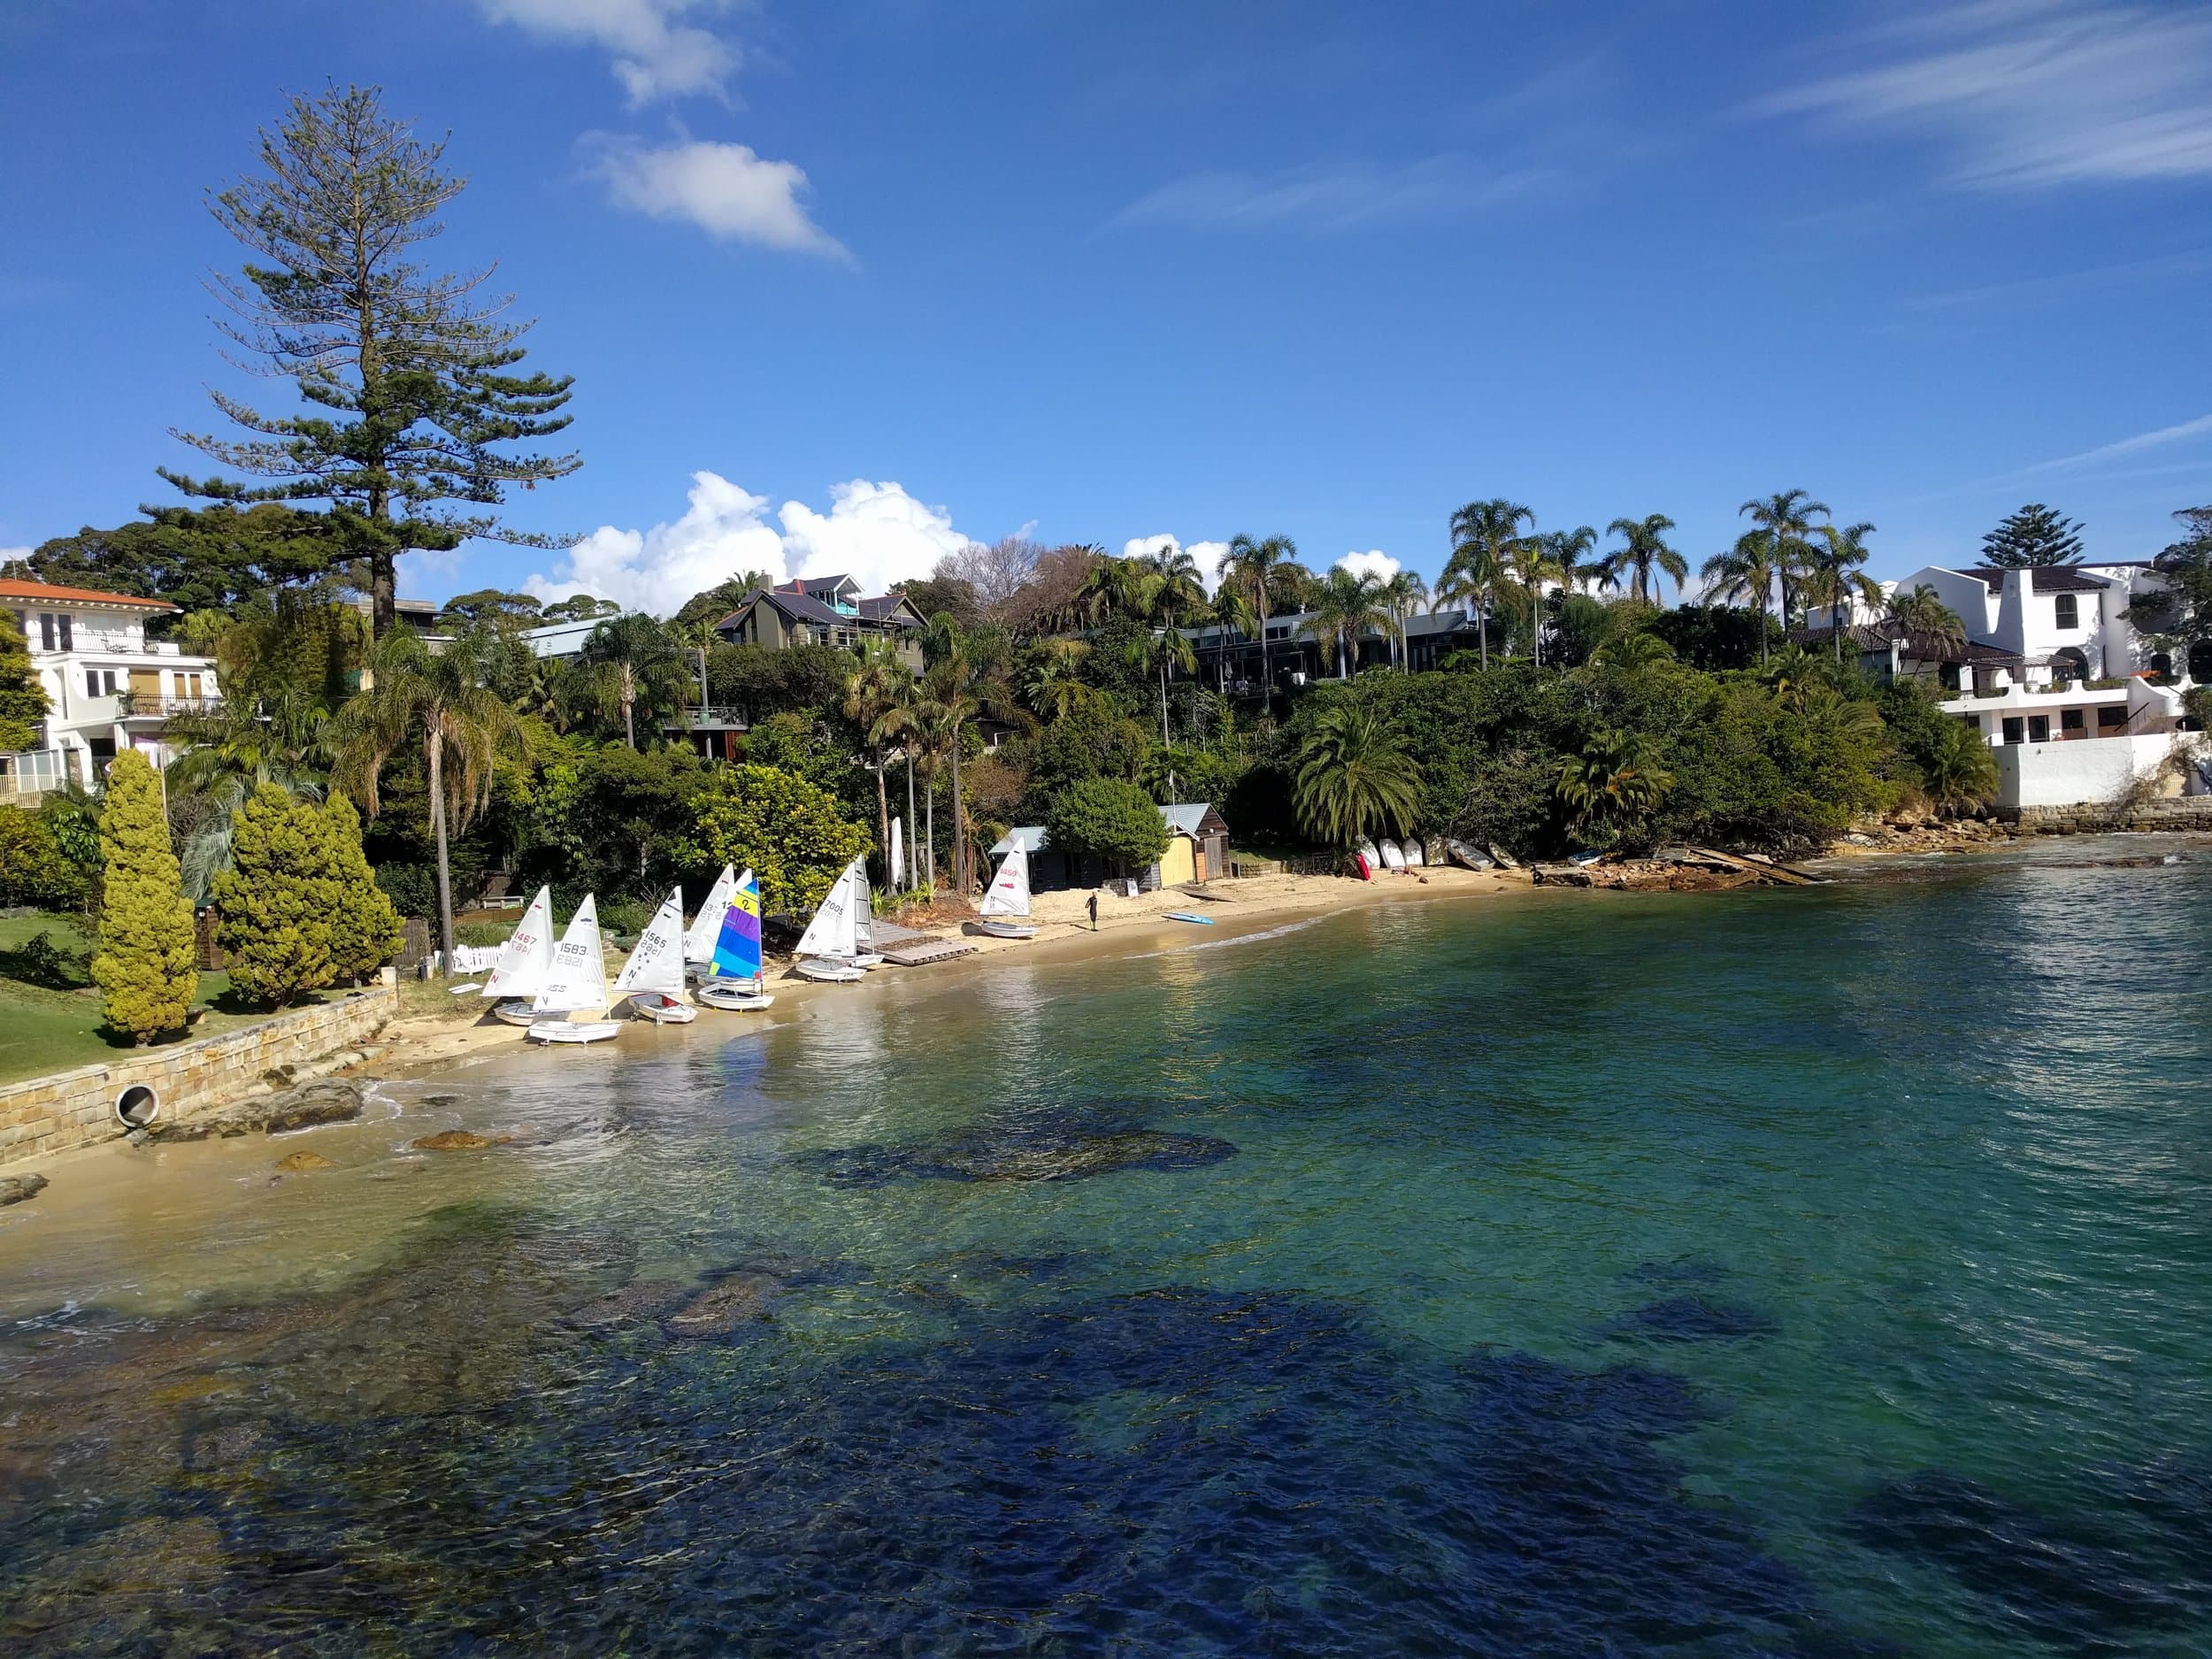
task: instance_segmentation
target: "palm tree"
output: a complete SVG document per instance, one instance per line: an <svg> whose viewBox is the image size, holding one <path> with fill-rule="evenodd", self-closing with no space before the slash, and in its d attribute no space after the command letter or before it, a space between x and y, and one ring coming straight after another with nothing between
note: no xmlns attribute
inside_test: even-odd
<svg viewBox="0 0 2212 1659"><path fill-rule="evenodd" d="M924 777L926 818L920 843L927 849L926 878L921 884L933 892L935 881L934 803L938 779L958 739L951 709L931 695L931 681L918 682L910 699L884 715L871 733L872 741L883 741L896 738L908 755L910 769L910 819L912 814L911 771L918 762Z"/></svg>
<svg viewBox="0 0 2212 1659"><path fill-rule="evenodd" d="M1344 703L1323 711L1298 750L1294 786L1294 804L1303 833L1337 847L1348 847L1371 833L1390 833L1410 826L1418 807L1419 769L1397 734L1373 710L1356 703Z"/></svg>
<svg viewBox="0 0 2212 1659"><path fill-rule="evenodd" d="M1598 538L1594 528L1586 526L1571 530L1548 533L1541 538L1548 555L1557 569L1557 579L1564 593L1574 593L1577 582L1588 576L1602 585L1609 585L1612 578L1604 561L1586 562L1587 555L1595 548Z"/></svg>
<svg viewBox="0 0 2212 1659"><path fill-rule="evenodd" d="M1450 528L1453 548L1438 587L1454 599L1466 601L1475 609L1479 627L1479 643L1483 666L1487 666L1486 621L1498 584L1506 577L1509 546L1520 538L1524 526L1533 526L1534 516L1531 510L1499 498L1467 503L1452 515Z"/></svg>
<svg viewBox="0 0 2212 1659"><path fill-rule="evenodd" d="M635 750L635 707L643 700L649 711L680 709L693 682L691 668L675 638L666 626L641 611L615 616L599 624L586 641L578 661L563 678L568 700L610 716L619 712L627 746Z"/></svg>
<svg viewBox="0 0 2212 1659"><path fill-rule="evenodd" d="M1169 624L1155 628L1146 628L1131 638L1125 657L1132 666L1148 674L1157 671L1161 701L1163 747L1170 746L1168 715L1168 677L1171 668L1194 675L1197 666L1195 653L1189 639L1179 629Z"/></svg>
<svg viewBox="0 0 2212 1659"><path fill-rule="evenodd" d="M1417 610L1426 606L1430 602L1429 591L1423 579L1410 569L1401 569L1382 585L1380 598L1388 610L1396 631L1397 659L1401 667L1409 667L1409 649L1407 634L1406 619Z"/></svg>
<svg viewBox="0 0 2212 1659"><path fill-rule="evenodd" d="M1035 725L1016 699L1002 672L984 668L971 654L966 639L956 635L948 652L924 678L922 701L935 734L942 742L949 763L954 821L953 876L956 891L964 894L968 890L968 832L960 774L960 741L966 723L980 716L1024 730Z"/></svg>
<svg viewBox="0 0 2212 1659"><path fill-rule="evenodd" d="M1217 655L1217 690L1226 694L1225 665L1229 635L1232 632L1245 637L1263 636L1264 620L1246 592L1224 583L1215 596L1211 611L1219 627L1220 644Z"/></svg>
<svg viewBox="0 0 2212 1659"><path fill-rule="evenodd" d="M1020 691L1025 704L1040 719L1062 720L1095 699L1098 691L1081 677L1081 665L1092 649L1087 641L1070 638L1054 638L1041 641L1031 654L1025 670Z"/></svg>
<svg viewBox="0 0 2212 1659"><path fill-rule="evenodd" d="M1883 601L1880 588L1861 569L1871 555L1864 541L1876 528L1869 522L1839 528L1832 524L1821 526L1801 587L1806 602L1808 624L1815 607L1827 608L1832 626L1836 662L1842 663L1844 637L1848 629L1855 600L1878 606Z"/></svg>
<svg viewBox="0 0 2212 1659"><path fill-rule="evenodd" d="M1284 577L1297 557L1295 542L1287 536L1271 536L1259 541L1240 533L1233 537L1217 568L1223 594L1236 593L1248 609L1239 613L1253 618L1261 649L1263 695L1271 710L1273 684L1270 669L1266 622L1272 615Z"/></svg>
<svg viewBox="0 0 2212 1659"><path fill-rule="evenodd" d="M1530 620L1532 652L1535 665L1541 665L1540 611L1542 583L1559 579L1559 568L1548 545L1548 537L1530 535L1513 538L1505 549L1506 566L1510 578L1526 596Z"/></svg>
<svg viewBox="0 0 2212 1659"><path fill-rule="evenodd" d="M1783 706L1800 713L1804 712L1809 697L1815 689L1832 687L1833 679L1832 668L1793 640L1786 643L1763 668L1760 679Z"/></svg>
<svg viewBox="0 0 2212 1659"><path fill-rule="evenodd" d="M1782 623L1787 628L1791 611L1791 576L1810 564L1813 550L1810 540L1813 515L1829 516L1827 504L1811 500L1804 489L1792 488L1765 498L1755 498L1742 503L1739 514L1750 516L1755 527L1772 537L1775 569L1779 582Z"/></svg>
<svg viewBox="0 0 2212 1659"><path fill-rule="evenodd" d="M887 887L890 881L889 826L886 771L893 738L886 719L911 701L914 681L912 672L898 660L892 641L877 636L864 641L861 648L859 666L848 681L842 703L842 713L859 726L874 752L879 810L879 855Z"/></svg>
<svg viewBox="0 0 2212 1659"><path fill-rule="evenodd" d="M1385 632L1392 618L1379 580L1338 567L1331 570L1315 599L1310 616L1301 625L1301 630L1335 649L1340 680L1348 676L1348 664L1356 661L1360 638L1368 633Z"/></svg>
<svg viewBox="0 0 2212 1659"><path fill-rule="evenodd" d="M457 813L462 826L489 800L495 758L523 750L521 726L511 705L488 685L487 660L498 643L491 630L480 625L445 642L434 655L411 630L396 628L377 642L363 689L348 702L333 722L337 761L333 779L373 818L379 810L379 781L387 761L404 744L420 739L426 767L431 827L435 840L442 943L449 972L454 944L449 847L449 821Z"/></svg>
<svg viewBox="0 0 2212 1659"><path fill-rule="evenodd" d="M186 892L196 903L205 900L215 877L230 865L233 818L262 784L272 784L307 800L323 797L328 772L327 711L319 697L304 687L265 682L260 696L234 694L219 705L172 717L165 735L183 750L164 769L164 787L173 804L192 800L197 807L180 858Z"/></svg>
<svg viewBox="0 0 2212 1659"><path fill-rule="evenodd" d="M1968 636L1962 618L1945 603L1935 588L1922 583L1909 592L1893 592L1887 603L1888 618L1901 625L1909 635L1925 638L1953 647L1963 646Z"/></svg>
<svg viewBox="0 0 2212 1659"><path fill-rule="evenodd" d="M1672 775L1659 764L1657 746L1647 733L1601 727L1594 732L1579 754L1563 757L1555 792L1572 813L1572 828L1578 835L1594 820L1609 828L1640 820L1657 810L1674 784Z"/></svg>
<svg viewBox="0 0 2212 1659"><path fill-rule="evenodd" d="M1931 748L1919 762L1926 793L1939 805L1987 799L1999 787L1999 769L1988 743L1976 725L1947 720L1936 728Z"/></svg>
<svg viewBox="0 0 2212 1659"><path fill-rule="evenodd" d="M1767 661L1766 617L1768 605L1779 567L1774 534L1763 529L1744 533L1729 551L1708 558L1701 572L1708 583L1708 595L1726 602L1747 601L1758 611L1761 626L1761 663Z"/></svg>
<svg viewBox="0 0 2212 1659"><path fill-rule="evenodd" d="M1634 672L1675 659L1675 652L1664 640L1646 629L1640 629L1605 641L1592 655L1592 662Z"/></svg>
<svg viewBox="0 0 2212 1659"><path fill-rule="evenodd" d="M1662 514L1651 514L1640 520L1617 517L1609 526L1609 534L1623 537L1626 546L1609 554L1604 563L1609 577L1617 582L1622 571L1631 572L1630 590L1639 601L1657 603L1657 584L1654 572L1661 570L1674 580L1679 591L1688 574L1688 561L1664 541L1664 534L1676 527L1673 520Z"/></svg>

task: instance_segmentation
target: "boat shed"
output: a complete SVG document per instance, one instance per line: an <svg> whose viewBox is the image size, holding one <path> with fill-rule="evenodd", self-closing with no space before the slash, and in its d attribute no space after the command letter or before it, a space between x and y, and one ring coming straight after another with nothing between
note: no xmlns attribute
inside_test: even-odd
<svg viewBox="0 0 2212 1659"><path fill-rule="evenodd" d="M1159 809L1171 835L1161 860L1142 873L1139 885L1147 890L1225 877L1229 870L1229 830L1225 819L1210 803L1166 805ZM1113 875L1098 859L1071 859L1049 847L1049 837L1042 826L1016 826L989 849L995 860L1019 846L1029 856L1032 887L1038 891L1094 885Z"/></svg>

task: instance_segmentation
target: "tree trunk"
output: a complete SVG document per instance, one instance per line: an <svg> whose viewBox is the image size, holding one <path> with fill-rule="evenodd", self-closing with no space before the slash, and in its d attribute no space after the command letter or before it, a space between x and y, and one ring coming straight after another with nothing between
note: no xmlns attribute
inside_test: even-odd
<svg viewBox="0 0 2212 1659"><path fill-rule="evenodd" d="M1487 668L1486 630L1486 604L1483 596L1479 594L1474 596L1479 625L1479 642L1481 664L1484 668Z"/></svg>
<svg viewBox="0 0 2212 1659"><path fill-rule="evenodd" d="M442 744L434 725L426 737L430 816L436 849L442 972L449 976L452 973L455 941L450 882L446 805L442 787Z"/></svg>
<svg viewBox="0 0 2212 1659"><path fill-rule="evenodd" d="M926 884L933 896L935 873L936 870L933 820L934 808L935 780L933 772L927 780L926 800L926 856L927 876Z"/></svg>
<svg viewBox="0 0 2212 1659"><path fill-rule="evenodd" d="M956 892L964 896L967 890L965 857L964 805L960 776L960 726L955 726L951 749L951 787L955 843L952 852L952 872Z"/></svg>
<svg viewBox="0 0 2212 1659"><path fill-rule="evenodd" d="M1161 667L1161 687L1163 726L1163 749L1171 747L1171 741L1169 734L1169 726L1166 661L1164 657Z"/></svg>
<svg viewBox="0 0 2212 1659"><path fill-rule="evenodd" d="M388 495L382 488L373 488L368 494L368 516L373 527L370 551L373 637L380 641L390 630L396 622L396 556L386 534L390 519ZM368 379L365 364L364 379Z"/></svg>
<svg viewBox="0 0 2212 1659"><path fill-rule="evenodd" d="M905 749L906 772L906 789L908 810L906 818L907 855L908 870L906 878L910 887L925 885L915 880L913 872L912 842L918 826L915 812L914 776L911 748L908 746Z"/></svg>
<svg viewBox="0 0 2212 1659"><path fill-rule="evenodd" d="M887 750L879 747L877 751L876 780L879 800L879 856L886 888L893 887L894 876L890 867L890 836L887 787L884 774L887 761Z"/></svg>
<svg viewBox="0 0 2212 1659"><path fill-rule="evenodd" d="M623 701L623 710L626 729L626 744L634 752L636 749L634 721L634 699L626 692Z"/></svg>

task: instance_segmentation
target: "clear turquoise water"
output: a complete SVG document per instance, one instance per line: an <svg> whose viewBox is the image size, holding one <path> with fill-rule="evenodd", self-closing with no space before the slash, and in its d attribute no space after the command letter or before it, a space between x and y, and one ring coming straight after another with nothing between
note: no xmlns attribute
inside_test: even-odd
<svg viewBox="0 0 2212 1659"><path fill-rule="evenodd" d="M758 1036L732 1019L572 1056L534 1055L390 1091L405 1115L303 1139L342 1166L305 1181L225 1165L218 1194L117 1227L111 1212L0 1225L0 1639L12 1652L1228 1654L2203 1654L2212 1640L2212 849L2135 838L1886 866L1821 890L1407 903L1250 938L1168 935L1144 958L914 972ZM1129 1125L1197 1137L1146 1166L1056 1181L945 1179ZM455 1123L519 1131L524 1141L457 1163L396 1155L411 1136ZM702 1332L672 1310L713 1285L743 1286L742 1318Z"/></svg>

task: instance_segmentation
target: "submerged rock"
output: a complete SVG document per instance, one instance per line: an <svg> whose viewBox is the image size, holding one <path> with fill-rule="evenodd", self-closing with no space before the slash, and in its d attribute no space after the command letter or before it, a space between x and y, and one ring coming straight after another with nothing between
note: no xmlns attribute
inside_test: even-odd
<svg viewBox="0 0 2212 1659"><path fill-rule="evenodd" d="M695 1295L666 1319L667 1328L674 1336L691 1337L726 1334L762 1318L784 1286L782 1280L764 1271L733 1271Z"/></svg>
<svg viewBox="0 0 2212 1659"><path fill-rule="evenodd" d="M1778 1322L1763 1310L1700 1295L1686 1294L1666 1298L1620 1317L1608 1325L1608 1334L1618 1339L1677 1342L1740 1340L1772 1335L1778 1328Z"/></svg>
<svg viewBox="0 0 2212 1659"><path fill-rule="evenodd" d="M332 1160L312 1151L301 1151L291 1154L278 1161L277 1169L288 1172L303 1172L326 1171L336 1167Z"/></svg>
<svg viewBox="0 0 2212 1659"><path fill-rule="evenodd" d="M263 1097L244 1101L214 1112L186 1119L160 1118L145 1126L148 1139L165 1142L197 1141L211 1138L236 1138L257 1131L273 1134L328 1123L357 1119L363 1108L364 1094L357 1084L335 1080L323 1080Z"/></svg>
<svg viewBox="0 0 2212 1659"><path fill-rule="evenodd" d="M28 1200L42 1190L49 1183L47 1178L35 1172L0 1176L0 1208Z"/></svg>
<svg viewBox="0 0 2212 1659"><path fill-rule="evenodd" d="M495 1144L491 1138L472 1132L462 1130L449 1130L419 1138L411 1143L415 1149L439 1151L482 1149Z"/></svg>
<svg viewBox="0 0 2212 1659"><path fill-rule="evenodd" d="M569 1317L573 1323L592 1327L623 1325L659 1319L693 1293L693 1286L685 1280L669 1279L639 1279L589 1302Z"/></svg>
<svg viewBox="0 0 2212 1659"><path fill-rule="evenodd" d="M1038 1182L1079 1179L1130 1170L1174 1171L1201 1168L1231 1158L1237 1148L1226 1141L1197 1134L1134 1127L1084 1130L1048 1129L956 1137L936 1141L901 1145L873 1144L806 1154L795 1160L839 1187L873 1187L901 1179Z"/></svg>

